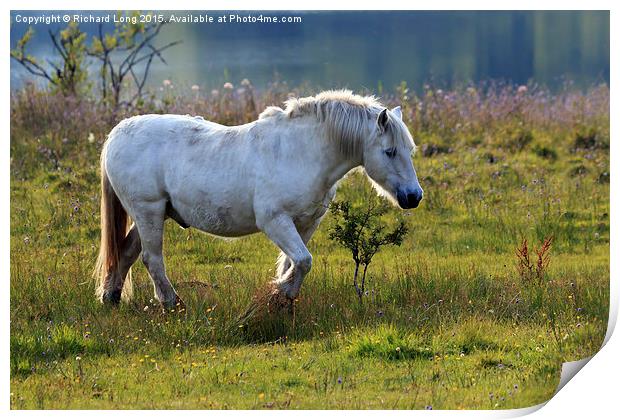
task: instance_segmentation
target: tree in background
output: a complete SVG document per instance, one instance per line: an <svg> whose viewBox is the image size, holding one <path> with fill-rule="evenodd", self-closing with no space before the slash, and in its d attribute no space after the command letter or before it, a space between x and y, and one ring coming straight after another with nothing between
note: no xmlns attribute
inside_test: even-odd
<svg viewBox="0 0 620 420"><path fill-rule="evenodd" d="M153 19L147 23L141 23L139 19L135 19L136 23L130 23L133 19L127 19L121 23L116 23L112 32L104 32L103 25L99 25L97 35L93 36L89 45L86 41L87 34L81 31L77 23L71 23L64 29L58 33L49 32L50 39L59 58L56 62L47 59L47 65L25 51L35 31L30 26L11 53L11 57L21 64L29 73L47 80L52 90L67 95L77 96L90 92L92 87L88 80L87 61L89 57L95 59L100 65L98 73L99 79L100 96L104 105L115 111L122 106L130 108L140 105L152 63L156 58L165 64L162 52L182 41L175 41L157 48L154 43L164 24ZM137 17L141 12L135 11L130 14ZM126 82L133 82L133 88L130 92L127 88L132 84Z"/></svg>
<svg viewBox="0 0 620 420"><path fill-rule="evenodd" d="M147 23L117 23L113 32L104 34L102 24L99 25L98 34L94 36L87 53L100 62L100 82L102 98L116 108L122 105L132 107L141 101L145 84L148 77L151 65L154 59L159 59L162 63L167 64L161 53L165 50L182 42L178 41L171 42L161 47L155 47L153 43L163 27L164 22L153 22ZM133 95L123 99L122 94L124 83L128 78L133 81L135 89ZM131 14L138 17L141 12L135 11Z"/></svg>
<svg viewBox="0 0 620 420"><path fill-rule="evenodd" d="M11 50L11 57L21 64L29 73L47 80L53 91L62 93L64 95L78 95L88 90L87 81L87 72L85 67L86 47L85 42L86 36L75 23L70 23L67 27L58 33L53 33L50 29L49 34L54 50L60 57L59 61L47 60L47 67L38 59L26 52L26 48L34 33L34 29L30 26L23 37L19 40L15 49Z"/></svg>

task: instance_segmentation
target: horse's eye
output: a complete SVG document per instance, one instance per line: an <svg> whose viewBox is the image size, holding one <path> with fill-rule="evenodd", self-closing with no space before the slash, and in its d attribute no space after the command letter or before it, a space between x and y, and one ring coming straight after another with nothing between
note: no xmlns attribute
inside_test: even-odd
<svg viewBox="0 0 620 420"><path fill-rule="evenodd" d="M384 151L386 155L390 158L394 158L396 155L396 148L389 148L391 149L387 149Z"/></svg>

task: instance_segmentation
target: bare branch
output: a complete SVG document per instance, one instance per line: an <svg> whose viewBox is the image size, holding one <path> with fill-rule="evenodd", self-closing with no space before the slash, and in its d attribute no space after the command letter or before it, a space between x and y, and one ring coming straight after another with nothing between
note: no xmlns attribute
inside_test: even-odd
<svg viewBox="0 0 620 420"><path fill-rule="evenodd" d="M65 48L59 44L56 38L56 36L50 29L48 32L53 44L55 48L59 53L64 61L68 60L67 59L67 56Z"/></svg>
<svg viewBox="0 0 620 420"><path fill-rule="evenodd" d="M127 70L123 71L125 68L127 66L134 61L136 57L145 45L149 44L152 39L156 37L159 33L164 24L165 23L160 23L153 26L149 26L145 28L145 34L153 28L154 28L152 32L144 37L137 46L133 48L133 50L121 63L119 67L119 72L122 74L126 74Z"/></svg>
<svg viewBox="0 0 620 420"><path fill-rule="evenodd" d="M164 64L168 64L167 63L163 58L160 53L171 47L182 43L182 41L174 41L162 47L158 48L154 48L153 46L149 45L153 52L146 54L138 59L137 59L131 64L135 65L147 59L152 56L157 56Z"/></svg>
<svg viewBox="0 0 620 420"><path fill-rule="evenodd" d="M23 66L30 74L47 79L52 85L57 85L57 83L47 72L44 68L37 63L26 56L22 51L19 57L15 53L10 56Z"/></svg>

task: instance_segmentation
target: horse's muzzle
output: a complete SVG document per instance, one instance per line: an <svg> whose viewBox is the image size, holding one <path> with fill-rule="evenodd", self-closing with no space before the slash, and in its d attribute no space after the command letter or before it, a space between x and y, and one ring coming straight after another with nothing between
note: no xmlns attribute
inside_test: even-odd
<svg viewBox="0 0 620 420"><path fill-rule="evenodd" d="M397 200L400 207L404 209L408 209L417 208L419 204L423 197L423 193L421 191L409 192L405 193L405 192L398 191L397 196Z"/></svg>

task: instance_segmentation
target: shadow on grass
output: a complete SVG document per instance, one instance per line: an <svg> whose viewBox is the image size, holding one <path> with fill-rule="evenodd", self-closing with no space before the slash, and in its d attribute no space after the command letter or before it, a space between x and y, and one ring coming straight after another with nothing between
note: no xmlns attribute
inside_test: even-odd
<svg viewBox="0 0 620 420"><path fill-rule="evenodd" d="M48 329L45 334L21 335L11 335L10 342L10 363L11 375L28 376L34 372L38 364L51 362L86 353L91 354L110 354L110 347L100 340L90 339L88 334L84 336L66 324L61 324Z"/></svg>

